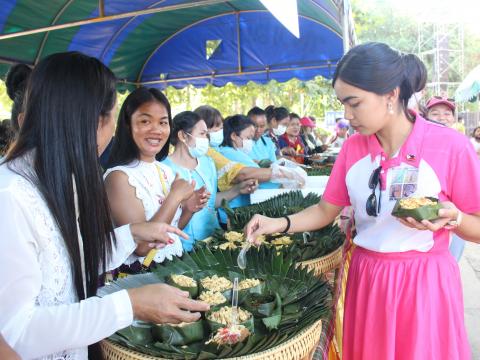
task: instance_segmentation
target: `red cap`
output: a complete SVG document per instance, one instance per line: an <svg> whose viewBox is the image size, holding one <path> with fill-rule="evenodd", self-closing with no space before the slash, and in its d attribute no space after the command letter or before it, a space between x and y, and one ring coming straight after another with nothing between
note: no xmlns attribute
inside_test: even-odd
<svg viewBox="0 0 480 360"><path fill-rule="evenodd" d="M430 98L427 103L426 106L427 109L430 109L435 106L441 104L443 104L450 108L454 113L455 109L455 104L453 99L444 98L444 97L435 96L431 98Z"/></svg>
<svg viewBox="0 0 480 360"><path fill-rule="evenodd" d="M304 117L300 119L300 122L301 126L309 127L313 128L316 127L315 123L308 117Z"/></svg>

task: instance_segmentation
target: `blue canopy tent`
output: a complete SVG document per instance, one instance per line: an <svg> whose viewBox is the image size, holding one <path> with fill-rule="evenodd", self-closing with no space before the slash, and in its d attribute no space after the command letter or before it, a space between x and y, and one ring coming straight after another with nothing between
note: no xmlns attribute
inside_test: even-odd
<svg viewBox="0 0 480 360"><path fill-rule="evenodd" d="M344 50L344 34L348 34L348 10L343 1L321 0L298 0L300 40L294 36L257 0L235 0L231 1L209 0L196 1L186 0L166 0L162 1L146 0L129 1L117 0L58 0L40 4L33 0L9 0L0 10L0 73L4 74L12 63L22 62L33 66L43 57L54 52L75 50L97 57L112 69L120 80L120 88L131 88L142 85L163 88L170 85L180 89L188 84L200 87L207 85L222 86L229 82L239 85L252 81L264 83L270 80L284 81L294 78L307 80L319 75L330 78Z"/></svg>

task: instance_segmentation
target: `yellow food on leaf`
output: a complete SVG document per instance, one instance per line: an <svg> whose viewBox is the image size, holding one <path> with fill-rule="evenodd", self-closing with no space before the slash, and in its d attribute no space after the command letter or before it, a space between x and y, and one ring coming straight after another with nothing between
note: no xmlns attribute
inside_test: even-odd
<svg viewBox="0 0 480 360"><path fill-rule="evenodd" d="M224 306L218 310L210 313L207 317L209 320L229 326L232 325L232 307L228 306ZM252 314L244 309L238 308L238 323L242 323L251 318Z"/></svg>
<svg viewBox="0 0 480 360"><path fill-rule="evenodd" d="M205 289L214 291L221 292L231 289L233 285L231 281L224 277L220 277L216 275L212 275L214 276L204 278L200 280L202 285Z"/></svg>
<svg viewBox="0 0 480 360"><path fill-rule="evenodd" d="M411 209L415 209L423 206L430 205L436 205L436 202L433 201L427 198L418 198L412 197L410 198L405 198L400 200L400 206L401 208L410 210Z"/></svg>
<svg viewBox="0 0 480 360"><path fill-rule="evenodd" d="M202 292L199 297L199 301L200 300L209 304L210 305L217 305L225 303L227 300L225 296L219 292L213 291L207 290L209 291Z"/></svg>
<svg viewBox="0 0 480 360"><path fill-rule="evenodd" d="M243 234L235 231L229 231L224 234L225 239L229 241L230 242L243 242L244 240Z"/></svg>
<svg viewBox="0 0 480 360"><path fill-rule="evenodd" d="M246 279L239 282L238 287L239 290L243 290L251 288L257 286L261 283L261 281L257 279Z"/></svg>
<svg viewBox="0 0 480 360"><path fill-rule="evenodd" d="M174 283L180 286L185 287L194 287L197 285L195 281L191 278L184 275L171 275L171 278Z"/></svg>

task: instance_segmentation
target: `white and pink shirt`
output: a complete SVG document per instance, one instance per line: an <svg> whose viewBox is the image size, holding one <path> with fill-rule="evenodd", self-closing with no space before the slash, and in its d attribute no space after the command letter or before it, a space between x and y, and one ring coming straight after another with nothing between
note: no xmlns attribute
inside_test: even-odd
<svg viewBox="0 0 480 360"><path fill-rule="evenodd" d="M465 136L452 129L429 122L417 115L413 130L395 157L388 158L375 135L365 136L356 133L346 141L337 159L322 199L337 206L354 206L357 234L353 243L370 250L380 252L404 252L413 250L427 252L433 247L434 241L440 240L444 249L448 247L450 231L442 229L434 233L427 231L419 231L402 225L391 213L397 199L410 196L422 197L429 196L438 198L442 201L451 201L464 213L475 213L480 211L480 163L471 143ZM382 188L380 214L376 217L366 215L366 202L372 191L368 185L371 173L381 165L381 178ZM375 192L379 201L379 186Z"/></svg>

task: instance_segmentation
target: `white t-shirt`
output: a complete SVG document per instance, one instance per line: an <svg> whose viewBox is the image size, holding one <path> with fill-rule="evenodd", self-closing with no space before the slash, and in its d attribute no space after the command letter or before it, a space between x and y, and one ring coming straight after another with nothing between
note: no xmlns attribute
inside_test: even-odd
<svg viewBox="0 0 480 360"><path fill-rule="evenodd" d="M128 293L124 290L102 298L92 297L79 302L76 293L70 259L65 243L56 223L46 203L35 185L3 164L0 168L0 311L0 331L10 346L24 359L38 358L43 359L86 360L88 356L87 346L94 343L131 324L133 320L133 311ZM129 224L114 230L118 245L113 247L112 259L107 266L107 270L118 268L135 249L136 245L130 233ZM15 160L13 165L16 171L26 172L31 169L30 160L26 157Z"/></svg>
<svg viewBox="0 0 480 360"><path fill-rule="evenodd" d="M128 182L135 190L136 197L142 202L147 220L151 219L161 206L165 200L170 190L172 184L175 178L173 171L166 165L156 161L150 163L136 160L129 164L124 166L117 166L106 171L104 175L104 180L111 173L115 171L120 171L125 173L128 177ZM181 256L183 252L181 241L177 234L168 234L175 242L157 250L154 261L158 263L164 262L165 258L170 259L174 256ZM170 225L177 227L182 212L179 206ZM145 257L139 257L133 253L125 263L130 264L138 260L142 263ZM166 189L167 194L164 194L164 190L159 177L159 170L162 175Z"/></svg>

